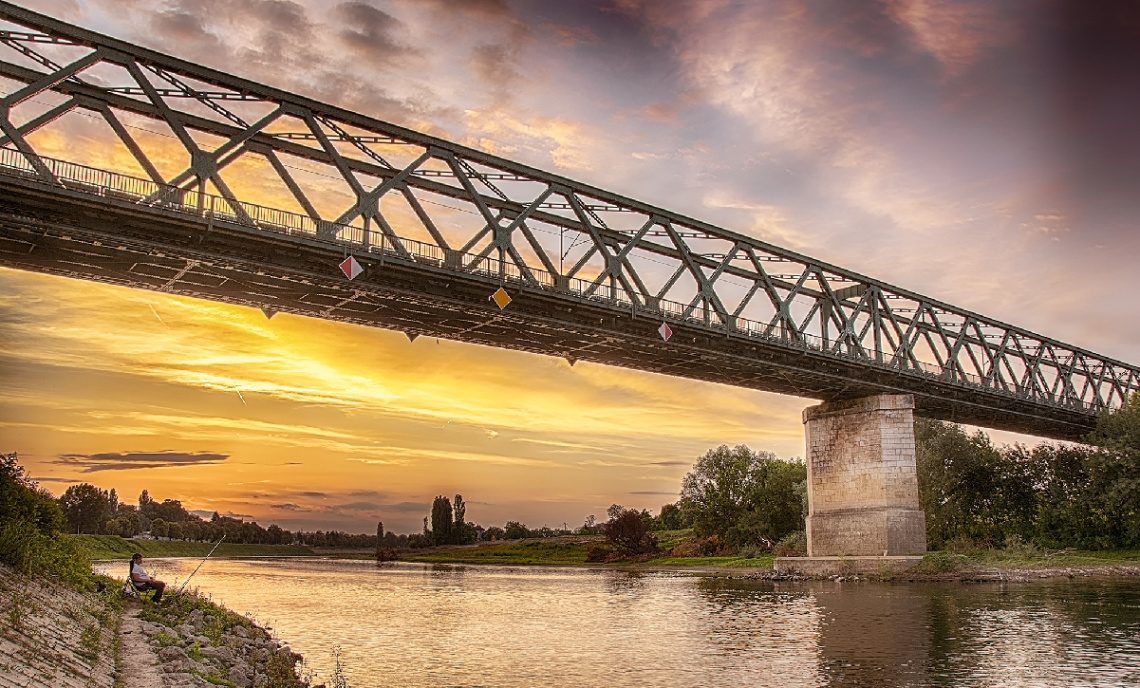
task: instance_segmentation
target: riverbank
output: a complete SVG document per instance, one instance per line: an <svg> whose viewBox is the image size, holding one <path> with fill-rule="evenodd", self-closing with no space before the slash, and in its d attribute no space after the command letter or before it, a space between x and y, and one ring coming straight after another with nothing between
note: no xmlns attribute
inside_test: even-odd
<svg viewBox="0 0 1140 688"><path fill-rule="evenodd" d="M680 557L663 556L638 562L620 561L607 564L588 561L590 549L603 543L604 539L597 537L565 536L553 538L487 542L470 545L445 546L420 550L400 550L397 557L401 561L437 564L474 564L570 566L603 566L609 568L627 566L692 568L772 568L773 556L750 557L738 556Z"/></svg>
<svg viewBox="0 0 1140 688"><path fill-rule="evenodd" d="M213 543L135 538L128 539L110 535L67 535L66 537L75 543L88 559L129 559L135 551L148 558L171 557L205 557L214 547ZM220 558L274 556L317 556L318 552L308 547L295 545L246 544L222 542L212 556Z"/></svg>
<svg viewBox="0 0 1140 688"><path fill-rule="evenodd" d="M664 556L643 561L620 561L607 564L587 562L589 547L598 545L601 539L577 537L483 543L400 552L399 560L418 563L468 565L579 566L649 570L687 571L701 574L776 580L802 578L781 575L773 571L773 556L744 557L740 556L683 557ZM1073 550L1044 550L1033 547L1014 547L1005 549L978 549L963 553L942 551L928 552L918 567L904 573L875 578L898 581L1002 581L1086 577L1127 579L1140 577L1140 550L1089 551Z"/></svg>
<svg viewBox="0 0 1140 688"><path fill-rule="evenodd" d="M4 564L0 565L0 687L49 686L53 688L113 688L119 672L117 633L123 604L117 593L97 592L94 586L87 591L43 577L27 576Z"/></svg>
<svg viewBox="0 0 1140 688"><path fill-rule="evenodd" d="M666 555L646 560L604 563L588 561L590 548L603 543L603 537L564 536L555 538L487 542L413 550L398 550L398 560L415 563L451 565L574 566L626 569L685 571L709 575L744 576L777 580L782 577L772 571L774 556L739 556L675 557ZM1043 550L1029 545L1000 549L981 548L961 553L944 551L928 552L919 566L909 571L880 579L900 581L1002 581L1068 577L1129 578L1140 576L1140 550ZM147 558L175 557L204 557L214 545L208 543L120 538L116 536L70 536L90 559L125 559L137 550ZM327 557L351 559L371 559L374 554L365 550L341 550L281 545L251 545L222 543L214 554L215 558L267 557Z"/></svg>
<svg viewBox="0 0 1140 688"><path fill-rule="evenodd" d="M253 621L195 594L169 595L160 606L148 601L127 600L121 591L122 583L103 577L95 577L90 588L23 574L0 563L0 670L0 687L103 688L204 688L213 684L241 688L309 688L310 682L301 669L302 658Z"/></svg>

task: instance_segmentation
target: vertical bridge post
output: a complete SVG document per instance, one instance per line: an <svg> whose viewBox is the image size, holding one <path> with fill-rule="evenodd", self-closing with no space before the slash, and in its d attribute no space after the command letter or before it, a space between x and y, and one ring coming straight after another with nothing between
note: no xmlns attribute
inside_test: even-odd
<svg viewBox="0 0 1140 688"><path fill-rule="evenodd" d="M778 558L776 569L814 575L827 575L864 572L876 573L903 570L919 562L926 549L925 520L919 501L913 426L913 397L909 395L879 395L857 399L823 403L803 410L806 440L809 512L806 523L808 558Z"/></svg>

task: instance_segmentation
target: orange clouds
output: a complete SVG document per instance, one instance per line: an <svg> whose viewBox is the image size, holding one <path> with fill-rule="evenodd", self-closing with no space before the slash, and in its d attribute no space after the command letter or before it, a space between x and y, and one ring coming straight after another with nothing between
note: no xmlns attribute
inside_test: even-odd
<svg viewBox="0 0 1140 688"><path fill-rule="evenodd" d="M291 523L360 524L373 517L402 529L414 528L416 517L386 511L385 503L428 502L436 492L459 492L494 503L479 518L487 522L509 518L577 521L617 500L655 508L660 499L631 496L643 492L675 492L686 467L704 450L723 441L739 441L799 454L798 401L688 381L582 364L571 368L562 360L421 338L410 344L402 334L282 315L268 320L257 310L0 270L8 294L1 310L10 344L0 359L10 391L0 409L0 432L8 451L17 450L39 478L90 480L128 495L145 487L157 495L183 498L191 508L249 513L259 519L278 518L267 504L291 502L306 508L304 499L283 497L304 485L337 499L366 483L389 496L367 516L293 511ZM61 456L131 456L165 453L229 456L221 462L166 462L163 468L82 473L87 463L59 461ZM250 481L260 481L256 500L247 498Z"/></svg>

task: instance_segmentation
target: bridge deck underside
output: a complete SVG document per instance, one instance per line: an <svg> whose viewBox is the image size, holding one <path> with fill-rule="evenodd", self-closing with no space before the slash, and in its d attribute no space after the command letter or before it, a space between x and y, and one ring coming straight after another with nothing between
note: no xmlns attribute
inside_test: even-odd
<svg viewBox="0 0 1140 688"><path fill-rule="evenodd" d="M434 265L374 256L360 259L366 272L351 282L338 271L344 249L296 237L261 234L238 226L218 225L155 209L97 201L64 191L50 192L0 180L0 266L29 270L401 331L411 336L428 336L518 350L827 401L881 394L913 394L919 415L1060 439L1079 440L1095 425L1096 414L977 390L916 373L842 360L797 347L670 322L675 334L666 343L657 332L661 322L606 303L587 303L556 292L506 287L513 300L502 312L488 297L500 286L496 279L453 271Z"/></svg>

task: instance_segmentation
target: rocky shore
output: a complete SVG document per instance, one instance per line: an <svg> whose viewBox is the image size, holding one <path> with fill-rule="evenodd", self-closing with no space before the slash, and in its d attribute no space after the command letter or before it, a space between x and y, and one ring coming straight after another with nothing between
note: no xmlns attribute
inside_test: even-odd
<svg viewBox="0 0 1140 688"><path fill-rule="evenodd" d="M101 590L78 590L72 585L27 576L0 564L0 688L203 688L214 685L235 688L314 688L304 670L302 657L253 621L226 609L197 594L169 595L162 604L123 599L120 583L104 582ZM338 687L346 685L338 675L333 680Z"/></svg>
<svg viewBox="0 0 1140 688"><path fill-rule="evenodd" d="M189 594L167 598L163 604L133 603L128 610L124 630L124 657L145 663L145 653L136 650L143 642L154 658L155 666L165 688L185 688L223 685L235 688L300 688L310 684L299 676L298 667L303 658L249 619L218 606L199 596Z"/></svg>
<svg viewBox="0 0 1140 688"><path fill-rule="evenodd" d="M53 688L112 688L116 673L116 638L120 609L116 596L75 590L71 586L44 578L30 578L0 563L0 688L26 688L34 686L49 686Z"/></svg>

